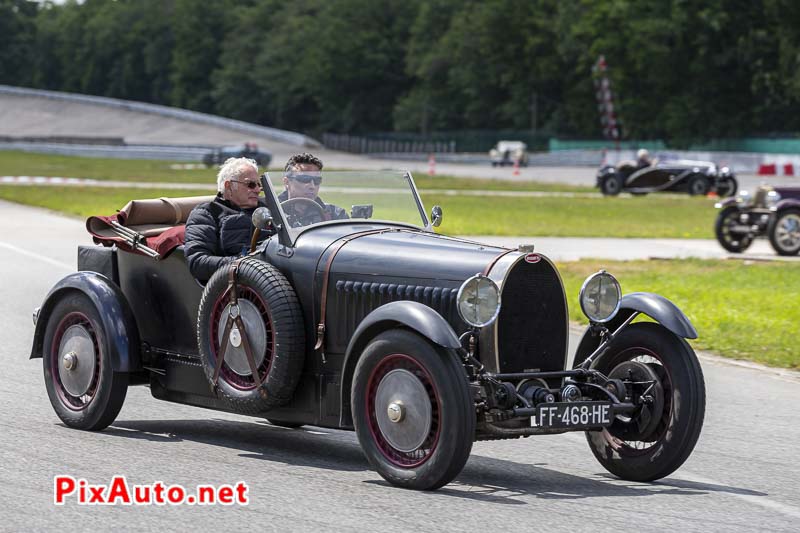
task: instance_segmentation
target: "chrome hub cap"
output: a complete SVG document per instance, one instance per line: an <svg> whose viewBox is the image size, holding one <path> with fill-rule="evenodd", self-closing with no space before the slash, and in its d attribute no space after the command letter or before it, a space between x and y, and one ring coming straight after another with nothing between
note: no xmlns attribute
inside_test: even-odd
<svg viewBox="0 0 800 533"><path fill-rule="evenodd" d="M85 327L81 325L71 325L64 333L59 346L58 355L58 370L60 380L65 390L71 395L77 397L83 396L88 390L95 376L96 368L96 351L92 337Z"/></svg>
<svg viewBox="0 0 800 533"><path fill-rule="evenodd" d="M793 214L789 214L781 219L775 230L776 240L784 250L793 250L800 247L800 216Z"/></svg>
<svg viewBox="0 0 800 533"><path fill-rule="evenodd" d="M395 402L390 404L387 410L387 414L390 421L396 423L402 421L404 415L404 411L403 406L401 402Z"/></svg>
<svg viewBox="0 0 800 533"><path fill-rule="evenodd" d="M383 436L392 447L402 452L411 452L421 447L431 431L432 411L428 393L420 379L410 371L403 369L396 369L387 373L381 380L377 388L375 399L375 416L380 430Z"/></svg>
<svg viewBox="0 0 800 533"><path fill-rule="evenodd" d="M238 308L233 308L234 317L239 313L245 326L245 331L240 331L235 325L231 330L229 337L225 341L228 345L225 351L224 360L228 367L237 375L245 377L252 375L244 348L243 335L246 335L253 353L256 368L260 367L264 360L267 342L267 331L260 312L256 305L246 299L238 299ZM228 304L220 315L218 323L218 336L217 341L222 347L224 331L228 318L231 313L230 304Z"/></svg>

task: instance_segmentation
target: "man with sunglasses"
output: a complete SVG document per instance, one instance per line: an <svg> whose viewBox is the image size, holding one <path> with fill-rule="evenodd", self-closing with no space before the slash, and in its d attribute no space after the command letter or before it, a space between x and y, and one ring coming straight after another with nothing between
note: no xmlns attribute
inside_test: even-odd
<svg viewBox="0 0 800 533"><path fill-rule="evenodd" d="M285 189L278 197L286 214L290 224L296 227L323 221L345 219L349 218L345 209L331 204L327 204L318 196L322 181L322 173L323 164L320 159L308 153L301 153L293 156L287 161L283 181Z"/></svg>
<svg viewBox="0 0 800 533"><path fill-rule="evenodd" d="M184 251L190 271L194 277L200 281L207 281L216 270L248 252L254 229L251 220L252 213L257 207L266 205L260 197L261 187L257 163L251 159L242 157L227 159L221 166L217 176L218 196L212 201L198 205L190 214L186 223ZM259 241L266 239L269 233L263 232L260 237Z"/></svg>

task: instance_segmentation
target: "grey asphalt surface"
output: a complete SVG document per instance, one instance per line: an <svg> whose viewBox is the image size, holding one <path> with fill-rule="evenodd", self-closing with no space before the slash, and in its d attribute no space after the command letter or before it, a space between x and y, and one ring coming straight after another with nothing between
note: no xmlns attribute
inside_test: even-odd
<svg viewBox="0 0 800 533"><path fill-rule="evenodd" d="M43 384L41 360L28 360L33 328L30 315L56 281L74 269L77 244L90 242L81 221L0 201L0 348L4 368L0 376L0 531L160 530L173 531L249 528L272 531L484 531L499 528L530 528L566 531L678 530L683 531L797 531L800 509L797 481L800 477L796 448L800 433L796 406L800 400L800 377L795 373L736 365L712 356L701 357L708 393L706 424L694 454L674 475L655 483L633 483L612 478L594 460L582 435L572 434L506 441L476 443L467 466L454 482L433 494L394 489L368 467L353 433L309 427L292 431L272 426L261 420L153 400L146 387L131 388L121 414L111 427L97 434L64 428L51 408ZM63 506L53 505L53 475L68 474L95 484L108 483L113 475L125 475L129 483L180 483L189 488L202 484L248 482L250 503L247 507L79 506L71 499Z"/></svg>

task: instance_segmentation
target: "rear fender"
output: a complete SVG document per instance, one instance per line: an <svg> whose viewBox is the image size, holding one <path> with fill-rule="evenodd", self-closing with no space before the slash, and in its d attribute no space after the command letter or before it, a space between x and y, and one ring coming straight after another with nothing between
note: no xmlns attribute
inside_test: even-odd
<svg viewBox="0 0 800 533"><path fill-rule="evenodd" d="M616 316L605 325L611 333L618 328L635 312L646 314L668 330L680 337L691 339L697 338L697 332L686 315L672 302L660 295L652 293L637 292L623 296L620 303L620 309ZM577 349L573 363L573 368L582 363L600 344L600 337L593 328L589 327L584 333Z"/></svg>
<svg viewBox="0 0 800 533"><path fill-rule="evenodd" d="M367 315L361 322L354 333L347 348L342 369L341 390L341 425L348 428L352 425L350 405L350 394L355 367L361 354L371 340L382 332L399 327L408 327L437 345L447 349L458 349L461 345L458 337L448 322L435 310L421 303L412 301L394 301L379 307Z"/></svg>
<svg viewBox="0 0 800 533"><path fill-rule="evenodd" d="M101 318L103 330L108 341L109 355L113 370L117 372L132 372L141 370L139 335L134 316L126 299L119 287L104 276L95 272L82 271L68 275L57 283L47 295L38 313L30 358L41 358L43 354L43 343L46 326L55 305L69 292L76 291L83 293L90 299L97 309Z"/></svg>

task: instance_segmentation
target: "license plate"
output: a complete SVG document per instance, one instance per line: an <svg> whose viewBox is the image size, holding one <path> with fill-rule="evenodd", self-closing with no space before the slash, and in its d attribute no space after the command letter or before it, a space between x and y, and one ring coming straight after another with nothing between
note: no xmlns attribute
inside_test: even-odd
<svg viewBox="0 0 800 533"><path fill-rule="evenodd" d="M537 405L537 412L531 419L531 426L546 428L562 428L579 429L606 426L612 422L612 404L608 402L562 402L560 403L548 403Z"/></svg>

